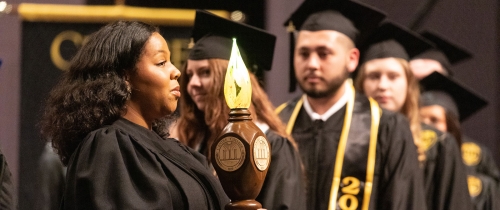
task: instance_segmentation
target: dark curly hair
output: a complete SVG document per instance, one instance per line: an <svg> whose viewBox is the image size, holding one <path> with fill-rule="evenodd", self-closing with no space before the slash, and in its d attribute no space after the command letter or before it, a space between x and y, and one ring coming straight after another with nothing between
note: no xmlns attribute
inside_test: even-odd
<svg viewBox="0 0 500 210"><path fill-rule="evenodd" d="M126 100L130 97L125 80L125 73L138 71L135 66L143 51L146 43L153 33L159 32L158 28L141 22L133 21L118 21L107 25L91 35L72 60L69 71L65 73L60 81L52 90L46 102L42 119L40 123L41 133L44 139L51 141L62 162L67 165L70 157L80 143L88 133L105 125L109 125L115 121L124 113ZM166 127L167 119L157 119L153 124L153 130L165 139L169 135Z"/></svg>

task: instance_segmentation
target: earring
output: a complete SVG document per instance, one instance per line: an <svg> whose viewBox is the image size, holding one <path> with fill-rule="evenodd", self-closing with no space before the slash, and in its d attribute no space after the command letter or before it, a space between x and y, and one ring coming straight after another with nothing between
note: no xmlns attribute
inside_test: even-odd
<svg viewBox="0 0 500 210"><path fill-rule="evenodd" d="M131 95L132 91L130 85L127 85L127 91L128 95Z"/></svg>

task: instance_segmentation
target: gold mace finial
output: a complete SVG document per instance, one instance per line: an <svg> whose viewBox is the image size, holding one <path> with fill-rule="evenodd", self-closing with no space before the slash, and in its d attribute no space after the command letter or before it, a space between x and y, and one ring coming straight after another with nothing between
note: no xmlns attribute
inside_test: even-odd
<svg viewBox="0 0 500 210"><path fill-rule="evenodd" d="M224 93L226 102L230 109L241 108L249 108L251 101L251 97L252 91L250 79L249 75L248 70L241 56L240 52L236 43L236 39L233 37L233 44L230 57L225 79L224 86Z"/></svg>

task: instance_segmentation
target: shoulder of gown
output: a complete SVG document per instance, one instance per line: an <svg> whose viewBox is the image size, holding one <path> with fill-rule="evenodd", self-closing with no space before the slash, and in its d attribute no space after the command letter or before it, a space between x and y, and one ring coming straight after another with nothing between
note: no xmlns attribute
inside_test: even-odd
<svg viewBox="0 0 500 210"><path fill-rule="evenodd" d="M421 127L429 132L435 132L438 137L437 142L428 149L426 154L430 156L425 166L426 175L427 191L426 193L428 208L437 210L444 209L471 209L472 206L467 185L467 178L466 169L463 163L460 149L455 139L451 134L442 132L428 125Z"/></svg>
<svg viewBox="0 0 500 210"><path fill-rule="evenodd" d="M271 161L267 175L261 191L256 200L262 203L263 208L276 210L287 209L295 209L299 210L306 209L306 201L305 186L301 161L297 151L288 139L279 135L272 131L268 131L266 135L271 147Z"/></svg>
<svg viewBox="0 0 500 210"><path fill-rule="evenodd" d="M206 177L201 182L209 186L208 192L219 199L215 205L222 206L226 203L227 196L223 193L222 188L217 181L199 161L192 156L190 150L173 139L162 139L153 132L141 127L127 126L125 120L119 120L112 125L91 132L81 143L72 156L68 165L67 182L64 199L64 209L71 209L75 207L87 209L172 209L179 205L179 199L205 203L205 199L199 199L187 198L181 194L198 193L194 195L199 195L198 187L189 190L181 188L185 182L194 179L185 173L192 171L191 175L200 178ZM184 169L180 169L177 164L163 158L165 154L172 155L186 163ZM189 206L195 206L193 202Z"/></svg>
<svg viewBox="0 0 500 210"><path fill-rule="evenodd" d="M419 166L417 155L417 149L413 141L413 137L410 129L408 121L402 114L382 109L383 114L381 115L378 137L377 154L377 160L376 167L379 174L379 182L376 189L377 203L373 209L426 209L425 205L421 205L425 203L424 190L423 175Z"/></svg>

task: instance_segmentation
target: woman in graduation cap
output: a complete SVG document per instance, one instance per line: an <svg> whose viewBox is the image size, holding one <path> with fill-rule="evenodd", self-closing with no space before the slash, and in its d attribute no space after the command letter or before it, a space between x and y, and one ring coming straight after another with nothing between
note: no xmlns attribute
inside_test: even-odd
<svg viewBox="0 0 500 210"><path fill-rule="evenodd" d="M355 84L357 89L378 101L382 107L392 111L403 113L410 122L414 140L420 154L419 159L424 170L424 177L428 209L471 209L471 204L467 201L465 172L461 162L459 149L452 137L420 122L418 104L420 91L418 83L411 72L407 60L432 46L422 39L419 35L407 30L393 23L387 22L381 25L365 46L361 50L361 61Z"/></svg>
<svg viewBox="0 0 500 210"><path fill-rule="evenodd" d="M230 111L224 99L224 80L228 66L232 44L232 37L236 38L239 47L246 61L246 65L250 67L256 66L262 69L270 69L274 50L275 37L261 30L221 18L204 11L197 11L193 33L193 37L196 42L189 55L186 66L182 69L181 88L182 92L180 118L176 125L179 139L191 147L196 149L207 156L210 161L210 148L228 121ZM270 101L254 75L250 73L252 92L250 110L253 121L266 135L271 147L272 154L269 169L261 191L256 200L262 204L263 208L270 209L305 209L305 187L303 181L300 159L293 141L286 135L284 126L276 114Z"/></svg>
<svg viewBox="0 0 500 210"><path fill-rule="evenodd" d="M41 124L43 137L52 140L52 144L64 165L68 165L65 189L61 209L193 209L222 210L229 201L220 183L211 173L204 157L173 139L168 137L167 128L168 117L175 111L180 94L178 80L181 73L170 61L170 52L166 41L159 32L158 28L141 22L131 21L118 21L107 25L90 35L86 44L82 46L73 59L70 67L59 83L50 93Z"/></svg>
<svg viewBox="0 0 500 210"><path fill-rule="evenodd" d="M500 201L497 199L500 194L500 187L498 184L500 180L500 172L497 166L491 159L491 154L488 149L469 140L462 133L460 127L460 122L470 116L475 112L485 106L488 103L478 95L453 79L437 72L434 72L420 81L425 90L422 94L420 106L420 113L422 121L437 128L442 131L451 133L461 145L463 162L465 163L468 177L468 186L471 199L476 210L496 209L500 209Z"/></svg>

